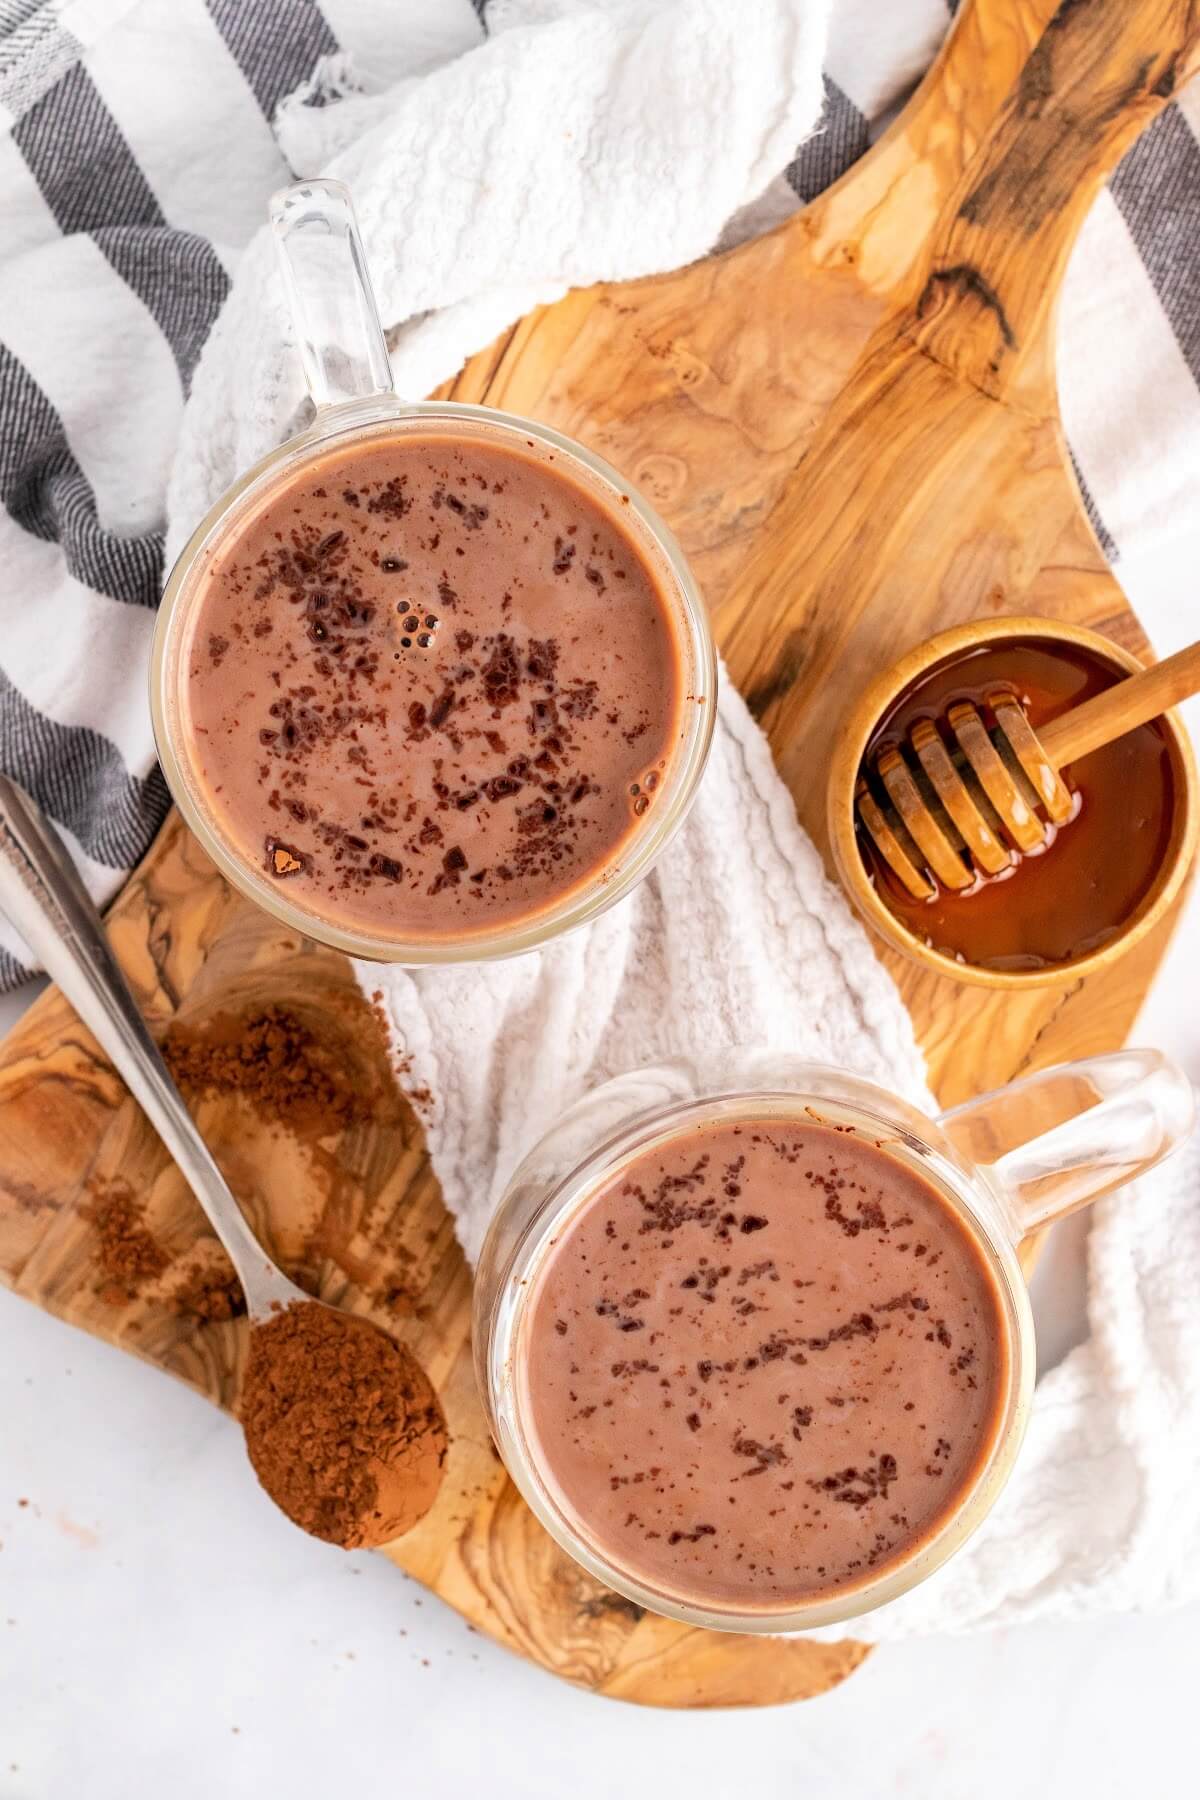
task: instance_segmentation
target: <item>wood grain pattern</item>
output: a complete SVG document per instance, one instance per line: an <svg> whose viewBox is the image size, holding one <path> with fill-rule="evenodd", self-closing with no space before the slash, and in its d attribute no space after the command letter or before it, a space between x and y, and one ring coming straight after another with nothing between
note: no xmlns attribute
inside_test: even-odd
<svg viewBox="0 0 1200 1800"><path fill-rule="evenodd" d="M824 760L840 711L872 674L940 625L1008 611L1046 612L1094 626L1141 653L1146 645L1083 517L1057 419L1053 365L1054 305L1070 245L1104 173L1200 59L1200 20L1193 0L981 0L964 8L940 60L892 131L848 178L786 227L733 253L657 280L581 292L529 317L462 371L452 394L531 413L579 436L630 473L678 530L708 594L730 670L763 722L804 822L824 848ZM388 1553L485 1632L571 1681L616 1697L663 1705L759 1704L822 1692L856 1667L864 1648L692 1633L608 1595L558 1552L523 1508L491 1449L473 1388L468 1351L469 1280L425 1158L419 1123L390 1090L382 1047L343 958L292 938L233 896L174 818L112 911L113 938L147 1013L157 1026L286 1001L374 1099L370 1119L307 1141L265 1123L231 1096L203 1098L198 1120L272 1253L319 1284L324 1297L385 1318L414 1349L440 1390L455 1438L446 1482L433 1513ZM181 1313L175 1295L184 1273L216 1252L195 1204L91 1041L52 991L22 1021L0 1052L0 1273L19 1293L233 1405L243 1347L242 1322L202 1322ZM1064 991L994 998L896 962L940 1094L948 1104L1026 1069L1121 1043L1165 942L1165 927L1111 972ZM87 1194L118 1175L146 1199L148 1225L172 1254L172 1268L123 1308L99 1297Z"/></svg>

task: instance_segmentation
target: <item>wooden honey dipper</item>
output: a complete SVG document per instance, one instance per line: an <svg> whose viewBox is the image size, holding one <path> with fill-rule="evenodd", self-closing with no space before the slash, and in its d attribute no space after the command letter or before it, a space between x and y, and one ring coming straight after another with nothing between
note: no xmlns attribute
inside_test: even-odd
<svg viewBox="0 0 1200 1800"><path fill-rule="evenodd" d="M991 731L974 703L959 701L947 708L946 723L956 746L952 751L934 720L918 720L910 730L908 747L889 746L878 754L873 767L891 805L880 805L860 771L855 794L858 816L881 854L915 899L932 899L941 885L959 893L976 888L981 876L998 875L1014 864L1013 850L1023 855L1046 848L1054 830L1072 820L1077 803L1060 776L1061 769L1151 720L1180 701L1200 691L1200 646L1199 642L1117 683L1035 731L1016 696L997 688L986 700L996 724Z"/></svg>

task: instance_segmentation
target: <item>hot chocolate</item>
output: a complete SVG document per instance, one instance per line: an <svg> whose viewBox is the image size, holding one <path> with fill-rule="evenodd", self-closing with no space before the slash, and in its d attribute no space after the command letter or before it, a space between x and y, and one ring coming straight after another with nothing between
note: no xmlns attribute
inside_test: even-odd
<svg viewBox="0 0 1200 1800"><path fill-rule="evenodd" d="M908 1164L857 1134L810 1122L763 1118L689 1129L636 1159L589 1198L561 1229L535 1280L515 1350L518 1406L534 1463L573 1527L611 1566L677 1600L744 1612L784 1610L869 1581L913 1557L961 1503L998 1438L1010 1363L1006 1318L993 1274L968 1229L936 1189Z"/></svg>
<svg viewBox="0 0 1200 1800"><path fill-rule="evenodd" d="M183 647L183 736L199 794L219 836L303 907L347 928L405 939L456 939L534 917L577 889L607 879L662 799L684 727L687 687L676 612L659 573L619 504L608 506L557 458L528 444L434 428L373 433L315 454L234 523L197 568Z"/></svg>

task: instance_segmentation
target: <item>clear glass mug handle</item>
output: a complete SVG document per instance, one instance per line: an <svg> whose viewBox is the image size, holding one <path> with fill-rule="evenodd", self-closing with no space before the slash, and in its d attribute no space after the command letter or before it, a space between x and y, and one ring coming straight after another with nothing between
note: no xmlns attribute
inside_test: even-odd
<svg viewBox="0 0 1200 1800"><path fill-rule="evenodd" d="M270 203L270 218L290 311L294 322L307 386L317 409L394 393L388 354L349 190L336 180L313 179L276 192Z"/></svg>
<svg viewBox="0 0 1200 1800"><path fill-rule="evenodd" d="M1147 1171L1188 1139L1196 1117L1196 1095L1184 1071L1159 1051L1131 1049L1050 1068L947 1111L937 1122L958 1150L976 1164L1009 1207L1015 1237L1019 1237L1085 1205Z"/></svg>

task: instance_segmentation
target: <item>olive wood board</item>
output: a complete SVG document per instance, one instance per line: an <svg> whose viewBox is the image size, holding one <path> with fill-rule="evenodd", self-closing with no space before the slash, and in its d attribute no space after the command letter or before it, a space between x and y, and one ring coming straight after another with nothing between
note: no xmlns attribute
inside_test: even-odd
<svg viewBox="0 0 1200 1800"><path fill-rule="evenodd" d="M977 0L963 6L939 59L890 131L838 185L772 234L665 277L580 291L527 317L467 366L446 392L533 415L579 437L624 470L676 528L707 594L728 668L764 727L807 830L825 850L824 783L838 718L868 680L936 629L1003 613L1042 613L1089 625L1143 655L1148 647L1086 520L1059 425L1054 372L1055 307L1070 247L1103 178L1200 60L1200 12L1187 0ZM296 939L232 893L174 815L109 915L118 955L154 1028L286 1005L372 1101L369 1116L315 1136L267 1122L242 1097L209 1093L195 1103L200 1125L265 1243L331 1301L375 1313L409 1342L439 1389L454 1437L445 1482L432 1513L386 1553L482 1631L568 1680L608 1696L666 1706L759 1705L818 1694L845 1678L867 1654L865 1646L708 1633L652 1616L603 1589L559 1551L527 1511L492 1450L471 1374L470 1279L426 1158L419 1121L392 1087L381 1036L344 957ZM197 1206L123 1087L57 992L49 990L0 1046L0 1276L25 1298L167 1370L232 1409L245 1345L245 1320L200 1320L169 1300L173 1279L217 1251ZM1039 1066L1121 1045L1165 946L1170 920L1114 966L1065 989L991 995L883 954L912 1010L937 1095L948 1105ZM145 1200L147 1223L173 1264L125 1305L102 1295L89 1198L117 1179Z"/></svg>

